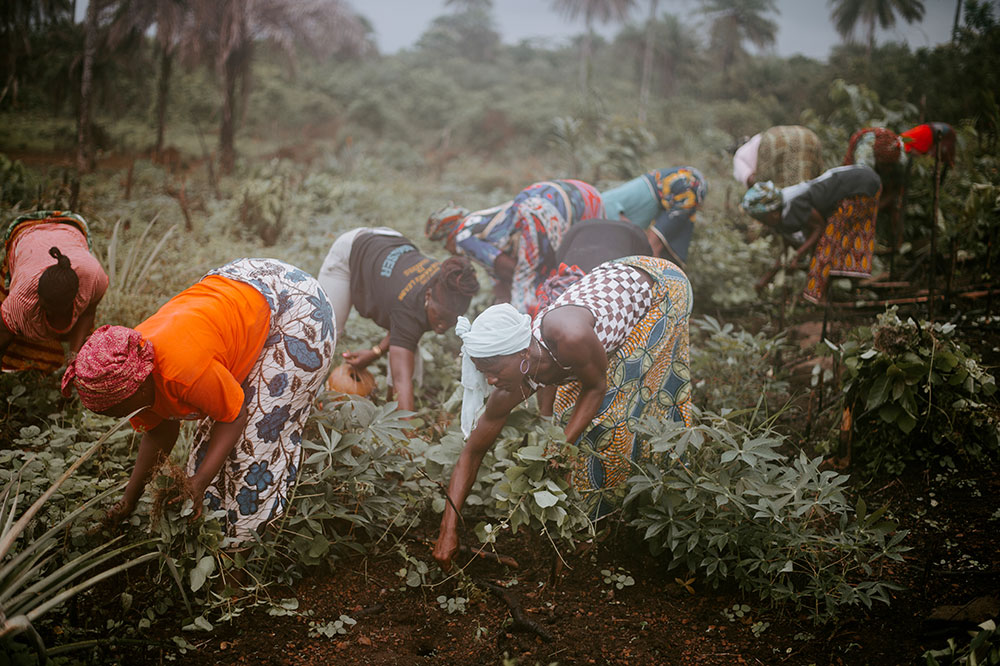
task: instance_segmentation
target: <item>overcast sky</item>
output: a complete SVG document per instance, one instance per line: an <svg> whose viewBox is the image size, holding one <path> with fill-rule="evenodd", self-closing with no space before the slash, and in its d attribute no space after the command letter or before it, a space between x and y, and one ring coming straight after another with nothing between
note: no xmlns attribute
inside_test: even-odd
<svg viewBox="0 0 1000 666"><path fill-rule="evenodd" d="M353 6L373 23L380 52L387 54L412 46L434 18L450 11L443 0L350 0ZM781 15L774 17L779 25L775 52L783 57L798 53L819 59L826 59L830 49L839 39L829 19L830 12L826 0L776 0ZM552 9L552 0L494 0L494 14L503 42L513 45L526 38L540 38L562 43L585 30L583 19L569 22ZM921 23L907 26L900 21L892 31L878 33L878 42L906 40L912 48L931 46L949 40L956 5L955 0L924 0L925 16ZM697 25L704 25L706 18L697 11L698 0L660 0L659 11L678 14ZM640 2L630 19L638 23L648 14L648 2ZM599 26L599 32L610 39L618 30L619 26Z"/></svg>

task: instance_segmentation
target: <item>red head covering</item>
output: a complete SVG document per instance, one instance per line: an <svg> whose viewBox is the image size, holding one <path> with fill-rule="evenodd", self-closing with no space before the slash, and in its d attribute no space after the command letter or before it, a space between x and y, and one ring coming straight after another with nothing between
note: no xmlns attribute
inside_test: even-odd
<svg viewBox="0 0 1000 666"><path fill-rule="evenodd" d="M899 135L905 139L904 147L907 152L916 152L922 154L927 154L931 149L933 145L933 131L931 125L926 123L912 128L904 132Z"/></svg>
<svg viewBox="0 0 1000 666"><path fill-rule="evenodd" d="M70 362L62 380L62 394L69 398L71 388L75 386L82 402L89 409L100 412L116 405L133 395L153 369L153 350L151 344L144 341L140 333L130 328L120 326L104 325L94 331L81 348L75 360Z"/></svg>

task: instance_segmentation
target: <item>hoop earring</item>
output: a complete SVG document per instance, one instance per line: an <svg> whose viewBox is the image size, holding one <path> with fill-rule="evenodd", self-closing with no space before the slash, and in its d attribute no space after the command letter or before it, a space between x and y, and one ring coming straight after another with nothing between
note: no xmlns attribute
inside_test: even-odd
<svg viewBox="0 0 1000 666"><path fill-rule="evenodd" d="M522 375L526 375L530 369L530 364L526 356L522 360L519 366L519 369Z"/></svg>

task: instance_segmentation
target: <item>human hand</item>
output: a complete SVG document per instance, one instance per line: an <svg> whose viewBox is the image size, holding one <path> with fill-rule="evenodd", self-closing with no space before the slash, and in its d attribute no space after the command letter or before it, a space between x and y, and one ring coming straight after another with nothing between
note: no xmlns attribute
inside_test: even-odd
<svg viewBox="0 0 1000 666"><path fill-rule="evenodd" d="M446 572L450 570L453 557L459 549L459 545L457 532L453 529L443 528L435 544L432 555L442 569Z"/></svg>
<svg viewBox="0 0 1000 666"><path fill-rule="evenodd" d="M103 532L117 533L121 528L121 523L129 517L134 510L135 507L122 498L106 511L104 515L97 524L88 533L95 534Z"/></svg>
<svg viewBox="0 0 1000 666"><path fill-rule="evenodd" d="M377 360L378 356L370 349L360 351L344 352L342 356L347 364L358 369L362 369L366 367Z"/></svg>
<svg viewBox="0 0 1000 666"><path fill-rule="evenodd" d="M178 510L183 510L184 505L186 500L190 499L192 502L192 512L186 516L188 522L192 522L196 520L202 515L203 507L204 489L196 489L189 479L189 483L178 489L177 494L166 502L167 504L175 506Z"/></svg>

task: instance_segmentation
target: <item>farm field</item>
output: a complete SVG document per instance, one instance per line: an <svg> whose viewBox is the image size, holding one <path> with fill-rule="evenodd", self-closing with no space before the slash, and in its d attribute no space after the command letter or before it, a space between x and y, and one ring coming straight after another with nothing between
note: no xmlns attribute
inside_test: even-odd
<svg viewBox="0 0 1000 666"><path fill-rule="evenodd" d="M452 3L413 48L383 56L357 34L332 51L259 38L228 95L223 70L180 58L173 63L162 145L156 146L161 46L148 24L131 40L114 41L115 2L94 19L101 34L86 151L78 150L81 95L56 91L82 85L68 54L48 61L18 50L9 88L0 98L0 226L33 210L72 210L87 219L93 254L111 279L94 322L134 327L207 272L239 257L272 257L316 276L334 239L355 227L389 226L437 261L449 252L424 234L428 216L448 204L477 210L509 200L531 182L579 177L602 192L651 169L694 164L709 181L684 269L693 287L689 367L695 416L690 428L649 420L634 423L653 455L634 464L610 515L592 523L567 479L578 451L531 399L513 411L476 477L461 516L460 551L447 572L432 557L451 474L466 441L461 432L460 339L453 330L423 336L418 351L425 369L410 412L388 397L388 353L371 365L376 387L368 398L321 389L301 434L301 455L284 510L252 541L237 542L224 534L225 512L184 500L196 422L185 422L168 460L158 467L131 517L117 525L106 518L129 479L142 437L126 421L94 413L59 391L63 372L3 372L0 381L0 665L61 664L767 664L1000 664L1000 549L1000 394L1000 290L996 286L1000 178L996 2L966 2L954 43L912 51L904 44L835 47L827 61L737 50L725 63L722 51L692 41L690 62L655 48L652 89L640 94L644 30L681 44L685 23L668 10L588 46L585 92L576 77L583 46L506 45L488 39L495 2ZM827 307L803 299L807 265L790 267L791 248L739 206L747 188L733 179L732 151L747 137L771 126L801 124L817 134L826 170L840 165L852 133L867 126L904 129L936 118L954 127L957 149L953 167L929 155L911 157L900 191L901 244L893 249L891 213L880 213L871 278L832 280ZM333 354L370 349L386 332L354 311ZM493 302L492 278L477 265L480 288L466 313L472 320ZM83 42L86 27L55 12L30 30L71 30ZM787 264L760 290L753 285L781 256Z"/></svg>

